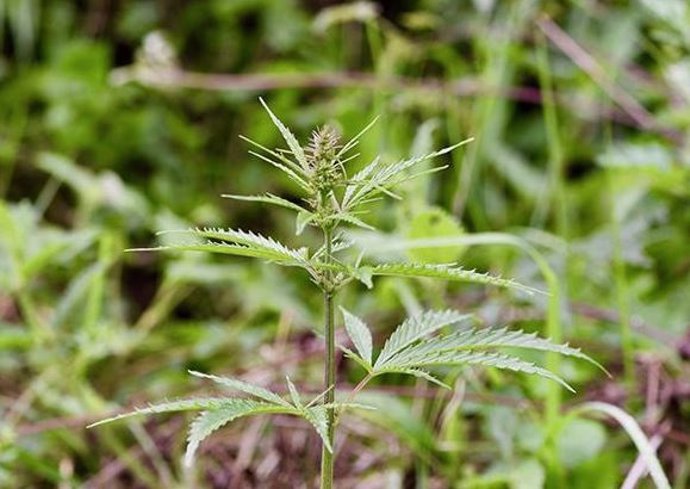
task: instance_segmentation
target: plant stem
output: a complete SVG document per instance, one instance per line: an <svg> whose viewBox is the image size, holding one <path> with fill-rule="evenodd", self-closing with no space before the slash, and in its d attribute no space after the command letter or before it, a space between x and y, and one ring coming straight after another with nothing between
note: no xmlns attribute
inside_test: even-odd
<svg viewBox="0 0 690 489"><path fill-rule="evenodd" d="M324 404L333 404L335 400L335 383L336 379L335 360L335 332L334 309L334 291L330 289L324 289L323 293L324 299L324 322L326 349L326 359L324 377L326 395L324 399ZM321 474L321 489L329 489L333 488L334 468L334 455L324 444L322 451ZM327 425L328 439L330 446L334 451L335 417L335 408L330 408L327 414ZM325 261L331 262L331 229L324 227Z"/></svg>

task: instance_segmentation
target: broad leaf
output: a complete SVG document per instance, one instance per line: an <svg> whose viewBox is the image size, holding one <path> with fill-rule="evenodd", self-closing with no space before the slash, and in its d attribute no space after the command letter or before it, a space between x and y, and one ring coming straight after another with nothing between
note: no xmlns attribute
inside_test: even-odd
<svg viewBox="0 0 690 489"><path fill-rule="evenodd" d="M417 210L407 226L406 238L411 240L420 239L455 238L463 235L463 229L456 217L439 207L430 206ZM411 260L420 263L447 263L456 261L465 248L461 246L446 246L448 247L411 248L407 252Z"/></svg>

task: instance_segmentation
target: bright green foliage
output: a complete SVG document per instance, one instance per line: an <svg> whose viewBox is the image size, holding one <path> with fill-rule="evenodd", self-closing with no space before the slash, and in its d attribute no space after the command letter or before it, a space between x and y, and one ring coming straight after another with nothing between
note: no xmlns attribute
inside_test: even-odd
<svg viewBox="0 0 690 489"><path fill-rule="evenodd" d="M308 405L303 404L293 383L287 378L287 384L291 401L287 401L277 394L262 387L229 377L223 377L190 371L194 376L211 380L221 386L240 391L260 400L229 397L193 398L173 401L156 404L100 421L89 426L93 427L139 415L156 414L175 412L202 411L194 420L190 426L185 461L187 465L191 464L200 443L211 434L232 421L241 417L263 414L285 414L301 417L310 423L321 437L328 449L332 450L328 439L325 413L328 406L312 404L323 396L318 397ZM349 403L337 403L332 407L367 407Z"/></svg>
<svg viewBox="0 0 690 489"><path fill-rule="evenodd" d="M513 280L505 279L491 275L487 273L479 273L473 270L466 270L462 268L448 265L418 264L410 263L391 263L374 266L371 271L372 275L408 277L425 277L446 280L482 284L508 288L513 288L530 294L542 292L537 289L520 284Z"/></svg>
<svg viewBox="0 0 690 489"><path fill-rule="evenodd" d="M291 249L271 238L267 238L255 233L240 230L204 229L187 230L178 232L200 242L162 247L158 249L174 249L190 251L205 251L253 257L275 262L283 265L294 266L307 266L307 252L305 248L298 250Z"/></svg>
<svg viewBox="0 0 690 489"><path fill-rule="evenodd" d="M391 335L372 366L370 352L360 346L363 338L367 338L368 328L362 320L344 310L343 311L347 332L357 349L358 355L349 350L348 355L354 358L368 370L370 376L393 372L410 374L438 383L440 382L424 369L444 365L472 365L498 368L534 374L556 381L571 391L571 387L559 377L551 372L516 356L495 351L504 348L519 348L553 352L586 360L602 368L599 364L577 349L564 345L558 345L532 334L504 329L490 328L478 329L468 325L449 334L431 336L448 325L469 323L472 315L464 315L454 311L427 311L420 315L406 319Z"/></svg>
<svg viewBox="0 0 690 489"><path fill-rule="evenodd" d="M186 376L185 367L261 380L289 401L279 370L288 370L300 389L320 390L319 355L292 355L320 338L319 301L308 271L262 264L241 255L181 252L121 254L122 248L152 246L151 232L205 226L259 231L295 250L308 243L321 271L377 286L372 292L354 282L336 301L372 324L372 363L403 316L449 307L491 318L479 331L502 325L585 346L614 369L615 378L607 380L588 363L556 354L500 348L562 375L581 395L572 397L553 381L472 367L423 367L458 390L446 392L404 375L380 376L356 396L363 402L377 396L379 412L354 412L364 420L343 420L341 429L358 428L337 444L343 486L402 485L518 489L654 487L650 453L657 453L673 487L690 487L690 457L676 434L688 427L682 387L689 372L681 356L690 315L688 260L690 181L690 1L642 0L638 2L432 1L301 2L290 0L175 2L150 1L96 2L0 0L0 364L0 487L205 487L231 473L252 475L253 484L238 479L233 486L315 486L306 458L293 465L311 425L291 418L305 429L281 429L277 453L270 432L242 457L218 461L219 449L192 471L181 470L176 460L184 434L168 433L186 414L145 424L141 417L101 429L79 430L82 419L115 415L111 401L135 404L187 395L249 396ZM474 134L477 142L408 169L409 175L452 163L449 170L386 188L403 199L389 203L383 191L334 229L330 253L321 247L306 174L255 96L259 94L289 126L309 158L308 125L330 121L344 136L337 152L350 180L380 153L379 165L423 155ZM440 279L371 275L374 265L405 262L452 264L504 276L550 292L546 297ZM607 398L611 391L626 393L624 409L649 429L650 450L627 442L623 424L569 417L579 400ZM339 396L366 372L337 312L337 340L356 354L339 362ZM204 244L208 239L177 234L161 236L160 245ZM305 189L272 164L245 154L248 148L301 176ZM268 201L214 199L220 193L268 197ZM470 321L444 327L431 336L464 332ZM366 135L347 141L378 114L382 116ZM385 233L354 229L348 219L381 228ZM247 134L278 156L232 136ZM339 203L349 183L335 189ZM321 176L343 176L327 167ZM226 428L235 440L239 424ZM293 225L305 238L290 237ZM320 440L310 432L306 446ZM662 399L643 399L658 390Z"/></svg>
<svg viewBox="0 0 690 489"><path fill-rule="evenodd" d="M372 335L364 322L341 307L346 330L356 349L360 357L367 365L371 365L372 361Z"/></svg>
<svg viewBox="0 0 690 489"><path fill-rule="evenodd" d="M417 212L407 226L406 239L430 239L457 238L463 235L463 229L456 218L441 208L435 207L429 207ZM424 263L446 263L456 261L463 251L465 247L453 246L448 247L418 248L409 250L407 253L413 261Z"/></svg>
<svg viewBox="0 0 690 489"><path fill-rule="evenodd" d="M530 294L537 290L509 280L447 264L401 263L365 264L360 258L351 262L334 255L347 248L334 233L341 224L371 228L358 217L362 205L375 201L383 194L395 196L389 188L410 179L442 168L411 172L420 163L446 154L470 141L466 140L438 151L388 164L378 158L350 177L347 171L348 154L371 124L349 142L342 144L336 129L326 126L313 132L308 144L303 148L292 133L261 100L263 105L289 148L272 150L245 138L262 152L250 152L282 171L303 190L305 207L272 194L244 197L232 195L226 197L275 205L297 212L295 227L299 235L307 225L321 228L324 238L324 244L317 250L293 249L273 239L249 231L207 228L168 232L179 234L184 240L179 243L151 249L159 250L202 251L257 258L282 265L301 267L325 295L326 383L324 393L305 406L293 382L287 379L289 401L266 389L239 380L192 372L195 376L211 380L223 387L242 392L255 399L224 398L218 399L192 399L153 406L107 420L111 421L132 415L193 410L203 411L191 424L186 460L190 464L201 441L228 423L240 417L261 414L289 414L301 417L310 423L323 441L322 470L322 488L330 489L333 479L333 447L337 412L353 404L335 403L335 385L333 296L342 286L356 279L371 287L373 276L391 276L467 282L516 289ZM372 334L361 319L342 309L346 330L357 352L346 350L347 355L365 368L368 374L353 395L374 376L392 372L408 374L442 385L427 369L441 365L472 365L493 367L534 374L554 380L569 388L560 377L519 357L496 351L504 347L537 349L591 360L578 350L553 344L536 336L503 329L475 329L469 326L472 316L452 310L426 312L405 320L388 339L378 357L374 359ZM437 335L442 328L461 325L453 334Z"/></svg>
<svg viewBox="0 0 690 489"><path fill-rule="evenodd" d="M392 357L416 342L434 333L443 327L468 320L471 316L467 315L463 315L454 311L449 310L445 311L428 311L421 315L416 317L409 318L402 323L394 332L387 341L376 363L379 367Z"/></svg>

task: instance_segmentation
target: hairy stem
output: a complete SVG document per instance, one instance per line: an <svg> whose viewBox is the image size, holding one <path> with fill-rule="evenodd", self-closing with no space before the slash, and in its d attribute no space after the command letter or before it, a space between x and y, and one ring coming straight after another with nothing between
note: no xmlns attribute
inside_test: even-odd
<svg viewBox="0 0 690 489"><path fill-rule="evenodd" d="M330 289L323 290L324 300L324 322L326 349L326 359L324 377L325 388L326 394L324 398L324 404L333 404L335 400L335 383L336 379L335 360L335 332L334 309L334 291ZM324 444L322 451L321 476L321 489L331 489L333 486L334 470L333 455ZM327 420L328 426L328 439L331 446L334 450L335 418L335 410L332 408L328 410ZM332 249L331 230L328 228L324 228L325 260L330 262Z"/></svg>

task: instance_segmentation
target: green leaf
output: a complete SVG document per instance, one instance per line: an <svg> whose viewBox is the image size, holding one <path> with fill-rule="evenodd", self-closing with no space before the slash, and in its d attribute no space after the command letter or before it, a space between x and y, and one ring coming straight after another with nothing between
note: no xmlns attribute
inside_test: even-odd
<svg viewBox="0 0 690 489"><path fill-rule="evenodd" d="M357 353L339 344L339 347L347 358L350 358L359 364L361 367L371 373L372 366L370 362L364 359Z"/></svg>
<svg viewBox="0 0 690 489"><path fill-rule="evenodd" d="M87 426L87 428L90 428L132 417L142 415L154 414L185 411L193 411L217 409L224 406L234 399L210 397L208 398L194 398L165 402L156 404L152 404L144 408L137 408L133 411L98 421Z"/></svg>
<svg viewBox="0 0 690 489"><path fill-rule="evenodd" d="M207 374L195 371L189 370L190 374L196 377L208 379L218 384L228 388L240 391L268 402L287 407L290 407L290 404L278 395L271 391L262 387L229 377L224 377Z"/></svg>
<svg viewBox="0 0 690 489"><path fill-rule="evenodd" d="M545 293L539 290L519 283L513 280L505 279L500 277L448 265L419 264L409 263L389 263L376 266L372 269L372 274L376 276L423 277L444 279L447 280L491 285L519 290L530 294L539 293Z"/></svg>
<svg viewBox="0 0 690 489"><path fill-rule="evenodd" d="M342 207L347 208L350 206L357 191L365 183L367 179L381 164L380 156L376 156L374 160L363 168L350 179L350 182L346 188L342 200Z"/></svg>
<svg viewBox="0 0 690 489"><path fill-rule="evenodd" d="M108 265L106 262L96 262L74 278L63 293L60 300L57 305L52 321L51 327L57 330L67 324L70 318L75 322L76 317L84 314L84 304L87 295L93 287L94 280L100 275L104 273Z"/></svg>
<svg viewBox="0 0 690 489"><path fill-rule="evenodd" d="M295 409L291 407L278 406L274 404L242 399L228 399L222 407L204 412L195 418L190 427L189 432L187 449L185 455L185 465L192 466L194 455L200 443L211 434L228 423L243 416L262 414L276 414L280 413L291 414L295 414Z"/></svg>
<svg viewBox="0 0 690 489"><path fill-rule="evenodd" d="M366 324L359 318L353 315L343 308L341 307L341 311L344 317L345 327L348 334L361 358L371 365L372 361L372 336Z"/></svg>
<svg viewBox="0 0 690 489"><path fill-rule="evenodd" d="M336 221L348 223L353 225L359 227L369 230L375 230L375 228L363 221L357 217L350 213L338 213L331 218Z"/></svg>
<svg viewBox="0 0 690 489"><path fill-rule="evenodd" d="M293 210L297 212L309 212L299 205L288 200L270 193L267 193L262 195L248 196L229 194L222 194L221 197L226 198L243 201L257 202L270 204Z"/></svg>
<svg viewBox="0 0 690 489"><path fill-rule="evenodd" d="M207 228L203 229L172 231L166 231L158 234L178 233L192 238L192 242L157 247L153 248L133 249L128 251L153 251L164 250L199 251L260 258L272 261L288 266L298 266L305 267L309 265L306 247L298 250L292 249L278 242L272 238L267 238L252 232L247 232L240 230ZM203 238L214 240L203 242Z"/></svg>
<svg viewBox="0 0 690 489"><path fill-rule="evenodd" d="M239 137L245 141L264 151L271 156L279 160L280 162L294 173L306 179L309 176L305 169L298 164L286 157L277 150L274 151L247 137L240 135Z"/></svg>
<svg viewBox="0 0 690 489"><path fill-rule="evenodd" d="M333 408L328 406L320 405L312 407L305 408L301 411L301 415L313 426L321 438L324 445L329 452L333 454L333 448L329 440L328 431L328 410Z"/></svg>
<svg viewBox="0 0 690 489"><path fill-rule="evenodd" d="M443 209L436 207L429 207L417 213L409 223L406 235L408 239L456 238L463 235L463 229L455 217ZM448 263L457 259L465 248L460 246L448 246L446 247L414 248L407 251L411 259L420 263Z"/></svg>
<svg viewBox="0 0 690 489"><path fill-rule="evenodd" d="M275 161L259 153L250 150L248 153L266 162L279 169L285 173L305 191L310 192L311 188L306 180L300 176L297 172L293 170L288 166L281 163Z"/></svg>
<svg viewBox="0 0 690 489"><path fill-rule="evenodd" d="M606 372L603 366L576 348L572 348L566 344L556 344L547 339L538 337L536 333L525 333L519 330L510 330L506 328L490 328L474 329L459 331L443 337L438 337L410 348L404 352L407 357L412 358L416 356L423 357L430 353L451 350L473 350L471 351L502 348L521 348L558 353L565 356L574 357L588 361Z"/></svg>
<svg viewBox="0 0 690 489"><path fill-rule="evenodd" d="M353 277L365 285L369 289L373 289L373 280L372 282L373 271L372 267L366 266L358 267L351 271Z"/></svg>
<svg viewBox="0 0 690 489"><path fill-rule="evenodd" d="M311 212L306 210L301 210L298 214L296 218L296 235L300 235L304 230L307 225L315 219L315 214Z"/></svg>
<svg viewBox="0 0 690 489"><path fill-rule="evenodd" d="M226 241L246 246L254 249L258 249L270 254L273 253L278 260L284 259L289 260L302 261L306 261L306 247L299 250L289 248L281 243L270 237L265 237L251 231L236 230L230 229L203 228L192 231L196 236L222 241Z"/></svg>
<svg viewBox="0 0 690 489"><path fill-rule="evenodd" d="M302 167L306 169L308 166L306 156L303 149L295 137L292 133L269 108L262 98L258 99L268 113L271 119L280 132L295 158Z"/></svg>
<svg viewBox="0 0 690 489"><path fill-rule="evenodd" d="M462 314L453 310L445 310L443 311L426 311L420 315L409 317L399 326L396 329L386 342L376 362L376 368L382 367L397 353L406 348L414 343L448 325L472 319L472 315L466 314Z"/></svg>
<svg viewBox="0 0 690 489"><path fill-rule="evenodd" d="M344 209L350 209L360 204L362 200L369 198L378 193L384 192L386 188L398 183L406 178L404 172L419 163L432 158L443 155L471 141L471 138L434 152L404 160L388 165L379 165L377 159L361 171L352 179L352 183L345 192L342 205ZM353 189L348 192L349 187Z"/></svg>
<svg viewBox="0 0 690 489"><path fill-rule="evenodd" d="M338 159L344 155L358 144L361 137L363 135L378 121L379 117L380 116L376 116L375 118L356 135L345 144L340 150L337 155Z"/></svg>
<svg viewBox="0 0 690 489"><path fill-rule="evenodd" d="M445 383L440 380L426 371L421 369L413 368L403 368L399 369L393 369L387 370L387 373L397 373L411 375L428 381L439 386L447 389L452 390L452 387Z"/></svg>
<svg viewBox="0 0 690 489"><path fill-rule="evenodd" d="M446 365L473 365L503 369L533 374L552 380L560 384L570 391L575 392L563 379L549 371L523 359L502 353L490 352L472 352L449 350L438 352L431 352L424 356L412 356L408 358L405 352L393 358L386 364L382 366L382 370L405 368L413 368Z"/></svg>
<svg viewBox="0 0 690 489"><path fill-rule="evenodd" d="M561 464L568 469L572 469L584 463L599 454L605 445L607 437L606 431L600 423L591 420L576 418L571 418L561 430L558 436L558 457Z"/></svg>
<svg viewBox="0 0 690 489"><path fill-rule="evenodd" d="M286 376L286 381L289 393L294 406L299 409L303 409L303 404L301 400L300 396L295 386L288 376Z"/></svg>

